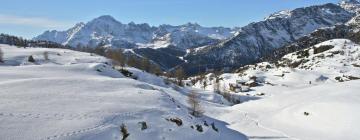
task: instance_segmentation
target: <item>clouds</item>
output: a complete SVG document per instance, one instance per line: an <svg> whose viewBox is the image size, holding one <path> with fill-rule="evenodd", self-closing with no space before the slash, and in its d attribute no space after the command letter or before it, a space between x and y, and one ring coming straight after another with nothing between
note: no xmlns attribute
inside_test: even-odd
<svg viewBox="0 0 360 140"><path fill-rule="evenodd" d="M0 24L16 25L21 26L39 27L42 28L63 28L71 26L71 24L67 22L52 20L47 18L39 17L25 17L9 15L4 15L0 14Z"/></svg>

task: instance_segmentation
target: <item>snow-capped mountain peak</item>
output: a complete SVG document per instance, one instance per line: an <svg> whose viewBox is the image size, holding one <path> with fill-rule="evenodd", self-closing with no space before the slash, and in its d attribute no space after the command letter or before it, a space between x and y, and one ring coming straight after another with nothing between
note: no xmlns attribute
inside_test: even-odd
<svg viewBox="0 0 360 140"><path fill-rule="evenodd" d="M167 25L161 25L158 27L151 26L147 23L137 24L134 21L127 24L124 24L118 21L113 17L109 15L105 15L94 19L85 24L82 23L66 31L48 31L34 38L36 40L45 40L52 41L66 45L74 46L80 45L96 47L100 43L108 44L114 47L127 48L132 48L148 46L153 46L154 48L161 47L165 47L170 45L185 49L190 48L199 47L204 45L208 45L233 36L233 34L237 29L226 28L222 27L203 27L197 23L189 23L177 26ZM162 41L161 46L157 46L160 39ZM167 44L166 46L162 45Z"/></svg>
<svg viewBox="0 0 360 140"><path fill-rule="evenodd" d="M266 17L265 20L268 20L278 18L287 18L291 16L291 11L289 10L284 10L280 11L270 15L271 16Z"/></svg>

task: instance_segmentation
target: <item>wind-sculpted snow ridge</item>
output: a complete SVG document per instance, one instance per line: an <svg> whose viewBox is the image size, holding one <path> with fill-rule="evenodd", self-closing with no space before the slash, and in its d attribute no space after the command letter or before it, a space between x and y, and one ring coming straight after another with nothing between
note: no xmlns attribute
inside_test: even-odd
<svg viewBox="0 0 360 140"><path fill-rule="evenodd" d="M163 84L163 79L133 68L127 68L135 74L139 80L127 78L112 67L111 61L103 57L88 53L84 53L63 49L26 48L6 45L0 45L4 55L4 63L0 63L0 139L5 140L73 140L84 139L88 140L111 139L123 139L123 134L120 130L120 126L124 125L130 135L126 138L139 140L146 139L172 139L176 140L191 139L211 139L215 140L222 139L244 140L248 138L239 132L227 128L225 123L209 117L195 118L189 115L186 104L180 101L186 100L186 95L172 89L170 85ZM204 121L215 124L218 129L218 132L209 126L204 126ZM203 129L200 133L189 126L201 125ZM180 119L183 123L179 125L170 121L172 119ZM47 51L47 58L43 53Z"/></svg>

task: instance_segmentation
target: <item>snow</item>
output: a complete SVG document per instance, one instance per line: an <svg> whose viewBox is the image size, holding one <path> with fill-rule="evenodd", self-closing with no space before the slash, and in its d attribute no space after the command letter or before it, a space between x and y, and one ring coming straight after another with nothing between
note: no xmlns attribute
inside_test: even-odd
<svg viewBox="0 0 360 140"><path fill-rule="evenodd" d="M291 10L283 10L281 11L280 11L270 15L269 17L265 18L265 20L270 20L278 18L289 18L291 15Z"/></svg>
<svg viewBox="0 0 360 140"><path fill-rule="evenodd" d="M221 106L207 105L206 111L206 115L210 116L228 123L230 128L243 133L251 139L259 140L264 139L305 140L317 140L321 139L332 140L344 139L351 140L357 140L360 136L357 130L360 130L360 114L358 110L360 106L360 95L359 97L360 84L360 80L346 80L342 82L336 80L336 77L351 76L360 77L360 69L358 65L360 62L360 46L346 39L334 39L316 45L305 50L309 50L309 56L304 58L299 56L297 52L289 54L284 57L287 61L294 62L301 60L309 60L295 68L286 67L276 67L273 63L264 62L248 66L248 68L238 73L229 73L220 75L220 90L224 86L228 90L228 84L240 81L247 82L252 80L249 78L255 75L260 86L252 87L249 92L230 93L241 99L242 103L232 106ZM213 81L208 74L205 79L209 84L201 95L207 97L213 89ZM318 48L325 45L331 45L335 47L320 53L314 54L314 48ZM199 81L193 87L201 90L203 81ZM339 51L344 51L344 54L340 54L329 55Z"/></svg>
<svg viewBox="0 0 360 140"><path fill-rule="evenodd" d="M220 75L220 89L228 89L228 84L240 81L247 83L255 76L259 86L253 87L247 92L231 93L234 98L239 98L242 102L236 105L226 100L220 95L213 92L215 75L211 74L205 75L205 79L208 86L204 89L201 81L190 87L181 88L164 82L164 77L159 77L134 68L126 68L136 76L138 80L127 78L111 67L111 61L99 56L91 54L62 49L20 48L14 46L0 45L5 55L5 63L0 65L0 137L5 140L20 139L84 139L88 140L107 139L121 139L122 135L119 131L119 126L125 123L130 134L129 139L240 139L260 140L265 139L300 140L336 140L340 139L355 140L359 138L360 114L358 110L360 103L360 81L348 78L347 76L360 77L360 46L346 39L334 39L316 45L304 50L309 52L309 56L301 57L301 51L286 55L278 64L282 64L300 61L305 61L293 69L287 66L279 67L272 63L264 62L249 66L237 73L228 73ZM204 117L199 118L190 117L187 108L187 96L191 90L199 93L202 107L205 111ZM216 132L210 127L203 126L205 132L201 133L189 127L198 124L203 124L203 120L210 124L214 122L220 131ZM179 127L175 124L165 119L179 117L184 123ZM317 53L314 51L325 45L331 45L335 47ZM149 128L142 131L139 124L142 120L146 122ZM29 55L34 55L35 63L26 62ZM42 55L44 51L49 52L49 60L45 60ZM344 81L338 81L335 77L342 77ZM189 80L185 82L191 84Z"/></svg>
<svg viewBox="0 0 360 140"><path fill-rule="evenodd" d="M71 140L84 139L88 140L109 139L121 139L122 135L119 128L121 124L125 124L130 134L129 139L180 139L234 139L248 139L243 134L228 128L224 122L205 116L201 118L194 118L189 115L186 102L186 93L174 90L172 85L166 85L161 78L133 68L126 68L139 77L139 81L125 77L110 66L110 61L105 58L91 54L62 49L22 48L14 46L0 45L4 53L5 63L0 63L0 136L2 140L26 139L31 140L47 139ZM165 119L176 117L182 119L183 125L179 126ZM203 121L210 123L214 122L219 132L214 131L211 127L203 126ZM200 132L190 127L201 123L205 132ZM139 122L147 122L148 129L142 131ZM26 62L29 55L34 55L35 63ZM44 51L49 52L49 60L45 60L42 55Z"/></svg>
<svg viewBox="0 0 360 140"><path fill-rule="evenodd" d="M132 48L139 48L148 47L157 49L167 47L172 45L184 49L201 46L207 44L213 44L215 41L224 40L233 36L234 32L238 31L238 28L212 27L203 27L195 23L189 23L182 25L175 26L169 25L151 26L147 23L137 24L133 22L126 24L121 23L109 15L105 15L94 19L86 23L78 23L73 27L65 31L47 31L33 39L38 40L44 40L56 42L64 45L68 45L75 47L79 45L95 47L101 42L113 46L111 47Z"/></svg>

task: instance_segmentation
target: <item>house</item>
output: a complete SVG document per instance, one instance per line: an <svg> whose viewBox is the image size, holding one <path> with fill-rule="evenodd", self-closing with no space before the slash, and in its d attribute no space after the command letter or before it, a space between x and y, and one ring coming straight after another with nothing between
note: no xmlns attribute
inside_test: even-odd
<svg viewBox="0 0 360 140"><path fill-rule="evenodd" d="M230 91L238 93L239 92L246 92L250 91L250 87L242 84L241 82L240 84L238 83L235 84L231 83L229 84L230 90Z"/></svg>

